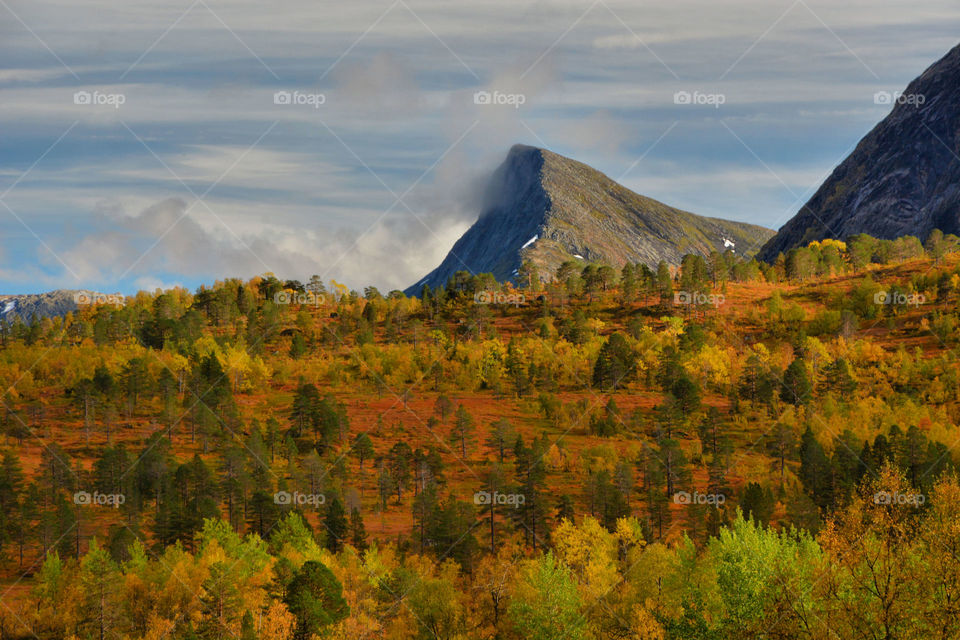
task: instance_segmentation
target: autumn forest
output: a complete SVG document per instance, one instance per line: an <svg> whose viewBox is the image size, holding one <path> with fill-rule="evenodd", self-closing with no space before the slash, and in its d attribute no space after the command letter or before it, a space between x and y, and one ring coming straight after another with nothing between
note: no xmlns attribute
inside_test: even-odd
<svg viewBox="0 0 960 640"><path fill-rule="evenodd" d="M354 292L337 282L284 280L272 274L113 299L83 298L76 313L0 324L0 639L491 639L947 639L960 637L960 480L957 475L960 409L960 239L935 231L926 238L826 240L791 250L770 265L727 253L685 257L680 266L627 264L621 268L572 260L550 274L524 264L514 285L464 271L415 297L368 288Z"/></svg>

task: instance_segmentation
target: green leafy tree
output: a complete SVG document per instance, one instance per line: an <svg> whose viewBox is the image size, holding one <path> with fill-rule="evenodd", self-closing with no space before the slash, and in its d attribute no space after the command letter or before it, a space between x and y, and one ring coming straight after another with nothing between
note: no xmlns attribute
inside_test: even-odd
<svg viewBox="0 0 960 640"><path fill-rule="evenodd" d="M361 432L355 438L351 452L358 460L361 472L363 471L364 461L370 459L375 453L371 438L366 432Z"/></svg>
<svg viewBox="0 0 960 640"><path fill-rule="evenodd" d="M316 386L303 380L296 390L290 413L291 434L295 437L300 437L306 429L314 428L320 422L320 401L319 392Z"/></svg>
<svg viewBox="0 0 960 640"><path fill-rule="evenodd" d="M307 346L306 341L302 333L296 331L291 338L291 343L289 351L289 356L293 359L299 359L307 353Z"/></svg>
<svg viewBox="0 0 960 640"><path fill-rule="evenodd" d="M730 527L721 529L718 537L711 540L708 547L709 556L716 564L716 588L722 604L721 615L714 620L713 633L703 637L772 638L821 637L807 634L818 621L811 613L820 609L814 593L822 552L818 544L807 533L794 531L777 532L763 527L738 515Z"/></svg>
<svg viewBox="0 0 960 640"><path fill-rule="evenodd" d="M635 372L636 364L636 357L624 336L619 333L612 333L601 348L593 369L593 385L599 388L615 390L622 384L630 379Z"/></svg>
<svg viewBox="0 0 960 640"><path fill-rule="evenodd" d="M88 633L99 640L103 640L114 635L118 624L121 580L120 571L106 550L100 547L94 538L89 550L82 560L80 567L80 580L85 598L83 606Z"/></svg>
<svg viewBox="0 0 960 640"><path fill-rule="evenodd" d="M806 365L801 358L795 358L787 368L784 374L783 381L783 387L781 390L781 399L785 402L796 405L805 405L809 403L812 393L812 385L808 374Z"/></svg>
<svg viewBox="0 0 960 640"><path fill-rule="evenodd" d="M620 295L623 302L633 302L637 293L637 281L635 268L632 263L628 262L621 268L620 285Z"/></svg>
<svg viewBox="0 0 960 640"><path fill-rule="evenodd" d="M801 437L799 452L800 462L800 480L818 506L825 508L833 502L830 461L820 443L816 438L809 425Z"/></svg>
<svg viewBox="0 0 960 640"><path fill-rule="evenodd" d="M326 532L325 547L335 554L341 550L349 532L349 527L342 502L335 495L327 506L324 521Z"/></svg>
<svg viewBox="0 0 960 640"><path fill-rule="evenodd" d="M665 261L661 260L658 264L656 269L655 280L656 286L662 303L672 299L673 291L673 279L669 267Z"/></svg>
<svg viewBox="0 0 960 640"><path fill-rule="evenodd" d="M317 561L306 561L293 576L286 589L284 602L297 621L294 633L295 640L310 640L316 635L322 635L329 626L345 618L349 613L349 608L342 594L342 586L331 571L323 564Z"/></svg>
<svg viewBox="0 0 960 640"><path fill-rule="evenodd" d="M580 593L568 567L550 552L531 562L523 570L513 599L508 608L508 615L522 637L534 640L579 640L587 637L586 620L580 611L582 603Z"/></svg>
<svg viewBox="0 0 960 640"><path fill-rule="evenodd" d="M775 499L771 491L755 482L750 482L744 489L740 506L743 512L743 517L747 519L753 519L758 525L766 525L772 516L775 505Z"/></svg>
<svg viewBox="0 0 960 640"><path fill-rule="evenodd" d="M358 508L354 507L351 511L350 520L350 544L361 553L366 550L368 545L366 532L363 519Z"/></svg>

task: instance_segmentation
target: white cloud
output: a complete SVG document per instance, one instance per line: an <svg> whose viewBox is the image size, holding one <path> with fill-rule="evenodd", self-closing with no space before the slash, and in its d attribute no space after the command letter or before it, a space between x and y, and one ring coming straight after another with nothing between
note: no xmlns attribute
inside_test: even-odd
<svg viewBox="0 0 960 640"><path fill-rule="evenodd" d="M419 85L413 70L404 60L389 52L380 52L368 60L356 62L348 61L341 64L333 73L336 86L331 95L333 99L349 104L351 109L379 114L386 114L393 117L418 111L427 104L425 100L426 94Z"/></svg>
<svg viewBox="0 0 960 640"><path fill-rule="evenodd" d="M66 69L60 68L43 68L37 69L29 68L11 69L0 69L0 84L15 83L34 83L63 77L69 73Z"/></svg>
<svg viewBox="0 0 960 640"><path fill-rule="evenodd" d="M629 33L601 36L598 37L593 40L593 46L598 49L605 50L630 49L635 49L643 46L645 41L640 38L636 35Z"/></svg>

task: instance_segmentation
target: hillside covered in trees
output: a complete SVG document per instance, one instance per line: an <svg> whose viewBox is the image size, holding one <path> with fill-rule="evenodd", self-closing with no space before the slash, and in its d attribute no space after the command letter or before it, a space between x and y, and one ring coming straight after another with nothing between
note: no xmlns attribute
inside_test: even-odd
<svg viewBox="0 0 960 640"><path fill-rule="evenodd" d="M724 254L685 257L681 267L564 262L552 275L521 267L522 289L463 271L417 298L323 282L282 281L270 273L248 281L226 280L193 292L178 288L86 305L63 317L0 324L0 638L467 639L960 638L960 484L956 476L960 382L956 352L960 314L960 242L936 231L926 238L828 240L792 250L769 265Z"/></svg>

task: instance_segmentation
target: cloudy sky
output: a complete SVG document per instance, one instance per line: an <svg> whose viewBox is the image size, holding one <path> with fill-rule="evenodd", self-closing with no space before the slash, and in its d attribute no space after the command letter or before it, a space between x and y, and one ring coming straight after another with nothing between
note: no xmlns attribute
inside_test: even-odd
<svg viewBox="0 0 960 640"><path fill-rule="evenodd" d="M0 0L0 293L23 293L62 287L129 292L272 272L284 277L335 279L352 287L404 288L436 265L475 217L484 180L514 142L542 146L591 164L636 191L692 212L780 227L832 169L891 107L876 102L875 93L897 91L958 43L960 9L955 0L737 0L724 2L691 0L363 0L343 1L99 0Z"/></svg>

